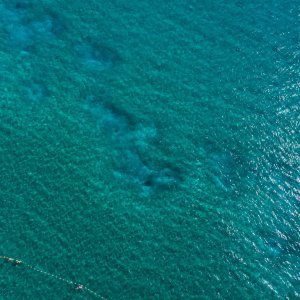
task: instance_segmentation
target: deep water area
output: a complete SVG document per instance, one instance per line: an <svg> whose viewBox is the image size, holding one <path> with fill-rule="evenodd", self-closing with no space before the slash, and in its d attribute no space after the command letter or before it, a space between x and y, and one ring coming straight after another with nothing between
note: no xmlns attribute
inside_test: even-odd
<svg viewBox="0 0 300 300"><path fill-rule="evenodd" d="M202 1L198 0L128 1L0 0L0 288L0 299L173 299L300 299L300 142L299 75L300 56L299 45L299 1ZM22 260L22 264L12 263L1 256Z"/></svg>

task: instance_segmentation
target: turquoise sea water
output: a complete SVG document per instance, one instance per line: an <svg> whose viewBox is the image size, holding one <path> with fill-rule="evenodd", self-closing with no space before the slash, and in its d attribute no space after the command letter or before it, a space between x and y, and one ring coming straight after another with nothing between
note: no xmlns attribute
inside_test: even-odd
<svg viewBox="0 0 300 300"><path fill-rule="evenodd" d="M108 299L300 299L300 192L299 41L299 1L254 1L110 0L68 1L58 0L30 1L0 0L0 202L0 254L20 259L33 266L72 281L81 283ZM15 266L2 260L0 264L0 299L95 299L91 293L75 290L74 286L21 265Z"/></svg>

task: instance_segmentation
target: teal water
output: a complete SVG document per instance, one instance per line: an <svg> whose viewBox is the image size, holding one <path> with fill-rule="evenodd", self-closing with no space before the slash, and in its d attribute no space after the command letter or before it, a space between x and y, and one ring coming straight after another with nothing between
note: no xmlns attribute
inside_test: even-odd
<svg viewBox="0 0 300 300"><path fill-rule="evenodd" d="M269 1L181 1L128 1L122 0L100 1L58 0L30 1L0 0L0 171L0 254L23 260L27 263L69 280L81 283L108 299L300 299L300 241L299 62L299 1ZM94 299L93 295L21 265L16 267L2 261L0 265L0 299Z"/></svg>

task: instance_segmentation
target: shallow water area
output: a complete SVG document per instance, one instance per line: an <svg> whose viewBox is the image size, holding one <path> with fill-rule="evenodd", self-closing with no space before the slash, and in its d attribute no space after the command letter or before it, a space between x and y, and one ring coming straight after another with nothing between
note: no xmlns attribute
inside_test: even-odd
<svg viewBox="0 0 300 300"><path fill-rule="evenodd" d="M224 1L218 2L186 1L92 1L84 2L77 0L13 1L3 0L0 4L0 92L0 249L0 254L24 261L24 265L14 265L3 259L0 263L0 299L92 299L98 295L110 299L299 299L300 223L299 95L298 4L294 1ZM98 294L78 288L79 283Z"/></svg>

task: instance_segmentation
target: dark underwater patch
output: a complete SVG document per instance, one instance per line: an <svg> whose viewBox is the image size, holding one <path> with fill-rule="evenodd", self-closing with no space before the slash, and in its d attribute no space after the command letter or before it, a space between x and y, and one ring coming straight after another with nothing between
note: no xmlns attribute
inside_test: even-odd
<svg viewBox="0 0 300 300"><path fill-rule="evenodd" d="M49 96L49 92L46 86L43 82L39 81L32 81L30 82L24 83L20 88L21 98L26 102L30 104L39 104L43 101Z"/></svg>
<svg viewBox="0 0 300 300"><path fill-rule="evenodd" d="M221 146L210 144L212 145L206 145L206 149L207 155L206 155L209 168L208 170L208 174L214 185L219 189L226 191L226 192L233 191L241 181L245 174L245 166L246 162L244 157L232 150L227 147L219 147Z"/></svg>
<svg viewBox="0 0 300 300"><path fill-rule="evenodd" d="M150 175L144 183L144 185L152 188L157 190L158 189L166 189L170 188L175 187L178 185L181 180L181 175L180 171L176 168L172 166L164 166L166 167L162 167L159 171L153 172Z"/></svg>
<svg viewBox="0 0 300 300"><path fill-rule="evenodd" d="M34 15L34 7L30 2L22 1L23 2L18 1L9 5L0 5L0 21L8 38L9 42L13 44L15 48L25 51L30 51L33 47L37 47L41 42L49 42L53 39L57 38L65 28L65 26L59 17L59 16L51 12L46 12L41 15Z"/></svg>
<svg viewBox="0 0 300 300"><path fill-rule="evenodd" d="M98 43L88 42L77 44L74 48L75 52L79 58L80 62L82 66L91 71L100 72L109 69L113 67L120 61L120 57L116 51L104 45Z"/></svg>
<svg viewBox="0 0 300 300"><path fill-rule="evenodd" d="M181 181L180 171L174 166L160 162L154 162L150 164L144 160L143 154L150 147L154 129L146 127L142 127L136 122L134 122L132 117L109 104L105 104L91 96L86 102L85 107L94 118L99 126L103 127L110 136L114 144L116 151L116 156L114 159L116 168L114 172L115 177L126 182L133 183L139 187L143 195L149 195L160 190L170 189L179 185Z"/></svg>
<svg viewBox="0 0 300 300"><path fill-rule="evenodd" d="M14 7L17 9L23 10L26 9L31 9L33 8L33 4L31 2L27 1L16 1L16 3L14 3Z"/></svg>
<svg viewBox="0 0 300 300"><path fill-rule="evenodd" d="M288 255L292 255L299 256L300 254L299 245L300 247L299 237L296 232L289 230L281 232L277 229L276 232L268 232L264 229L259 231L260 237L257 243L259 250L265 253L266 255L276 257L280 257Z"/></svg>

